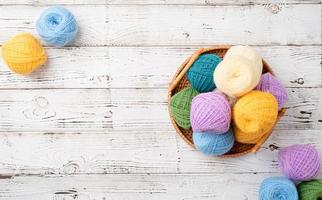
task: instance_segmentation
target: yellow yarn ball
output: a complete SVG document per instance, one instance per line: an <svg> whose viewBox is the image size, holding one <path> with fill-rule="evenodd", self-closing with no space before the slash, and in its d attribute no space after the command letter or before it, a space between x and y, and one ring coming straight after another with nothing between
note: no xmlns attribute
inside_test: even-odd
<svg viewBox="0 0 322 200"><path fill-rule="evenodd" d="M216 87L221 91L225 93L230 96L234 96L238 97L243 95L252 90L256 87L259 82L261 76L256 68L255 63L248 59L244 57L240 56L230 56L230 57L223 59L223 61L219 63L214 72L214 79Z"/></svg>
<svg viewBox="0 0 322 200"><path fill-rule="evenodd" d="M47 58L45 51L38 40L32 35L28 33L20 33L3 44L2 49L2 56L5 62L11 70L22 75L26 75L30 73L39 67L46 62Z"/></svg>
<svg viewBox="0 0 322 200"><path fill-rule="evenodd" d="M242 56L254 62L255 63L255 67L259 74L262 74L263 64L262 59L259 53L253 48L249 46L244 46L239 45L235 46L232 46L226 53L224 57L224 59L234 56Z"/></svg>
<svg viewBox="0 0 322 200"><path fill-rule="evenodd" d="M262 136L273 128L276 122L278 113L278 104L276 98L271 94L266 92L256 91L251 91L239 99L237 101L233 108L233 115L234 131L235 137L237 142L244 143L255 144L260 140Z"/></svg>

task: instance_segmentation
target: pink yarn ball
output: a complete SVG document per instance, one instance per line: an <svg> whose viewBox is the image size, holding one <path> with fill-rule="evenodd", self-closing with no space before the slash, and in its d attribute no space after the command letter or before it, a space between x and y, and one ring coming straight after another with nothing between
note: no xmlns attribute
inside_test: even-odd
<svg viewBox="0 0 322 200"><path fill-rule="evenodd" d="M318 151L312 146L307 144L308 145L294 145L281 149L278 154L278 162L283 174L289 178L296 181L307 181L312 179L318 176L320 172L320 160Z"/></svg>
<svg viewBox="0 0 322 200"><path fill-rule="evenodd" d="M262 75L259 83L256 88L258 90L265 92L271 93L277 100L278 104L278 108L279 110L283 108L288 99L287 91L286 90L283 86L282 84L276 77L269 73L266 73Z"/></svg>
<svg viewBox="0 0 322 200"><path fill-rule="evenodd" d="M191 120L191 125L194 132L205 132L224 133L228 131L230 126L231 116L231 109L228 101L224 95L218 92L209 92L200 94L193 98L191 106L190 118Z"/></svg>

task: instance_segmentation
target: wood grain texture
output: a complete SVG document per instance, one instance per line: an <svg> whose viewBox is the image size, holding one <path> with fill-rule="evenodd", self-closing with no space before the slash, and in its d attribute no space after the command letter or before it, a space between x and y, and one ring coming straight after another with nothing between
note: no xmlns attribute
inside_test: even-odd
<svg viewBox="0 0 322 200"><path fill-rule="evenodd" d="M98 200L181 199L256 200L260 181L269 176L281 175L277 165L277 148L299 143L311 143L322 153L321 131L322 127L321 0L118 0L0 0L0 45L11 36L24 31L30 32L36 35L35 22L42 11L49 6L59 4L64 5L74 13L80 26L80 32L74 43L65 48L45 47L50 60L44 67L27 77L23 77L10 72L0 60L0 200ZM199 47L230 43L254 45L273 68L277 76L287 88L290 100L287 104L287 112L258 153L234 159L222 159L205 156L188 146L175 132L169 120L167 106L167 86L179 65Z"/></svg>
<svg viewBox="0 0 322 200"><path fill-rule="evenodd" d="M53 89L43 89L35 90L0 90L0 132L27 131L27 132L36 131L59 133L72 132L81 134L90 132L97 133L108 133L116 131L132 132L141 131L145 132L159 130L164 132L174 130L169 120L167 105L167 89L161 89L75 89L71 90ZM286 106L287 110L286 114L279 122L276 128L277 130L314 129L322 129L322 105L320 96L322 88L292 88L288 90L289 94L289 100Z"/></svg>
<svg viewBox="0 0 322 200"><path fill-rule="evenodd" d="M243 174L237 175L228 173L224 175L165 174L163 175L136 174L138 175L126 174L96 175L68 176L62 177L58 176L42 177L16 177L12 179L4 179L0 180L0 197L9 200L33 200L38 199L69 200L79 199L80 200L104 200L111 199L116 200L139 199L149 199L153 200L166 199L208 200L219 199L224 200L228 199L251 200L257 199L258 186L265 177L279 174ZM240 188L232 193L230 188Z"/></svg>
<svg viewBox="0 0 322 200"><path fill-rule="evenodd" d="M205 45L226 43L231 44L254 44L269 45L273 44L284 45L321 45L321 39L320 29L321 21L321 6L314 4L282 5L277 8L271 8L263 5L245 6L226 6L222 7L210 6L178 5L112 5L108 6L102 5L81 5L67 6L75 15L81 29L78 37L72 46L129 46L174 45L178 46L187 45ZM20 5L16 6L0 6L0 11L1 15L0 20L0 39L1 43L18 32L27 31L36 34L35 27L35 23L39 15L46 8L43 6L31 6Z"/></svg>
<svg viewBox="0 0 322 200"><path fill-rule="evenodd" d="M124 0L108 0L108 3L113 4L136 4L151 5L156 4L161 5L159 4L165 5L163 4L170 5L185 5L183 4L190 5L216 5L214 6L221 5L254 5L258 4L263 5L272 6L280 4L282 5L285 4L318 4L322 3L318 0L237 0L239 1L233 0L130 0L132 1Z"/></svg>
<svg viewBox="0 0 322 200"><path fill-rule="evenodd" d="M87 174L140 174L144 173L163 174L167 173L212 174L232 173L241 174L264 173L279 173L277 158L278 147L285 147L292 144L311 143L321 152L322 146L320 130L276 130L262 148L255 154L250 154L239 158L227 159L206 156L188 146L182 139L178 137L174 131L164 131L160 130L150 131L145 131L137 130L132 132L112 131L102 134L74 134L70 133L60 134L29 132L1 133L0 137L1 159L0 168L1 176L38 175L64 175Z"/></svg>
<svg viewBox="0 0 322 200"><path fill-rule="evenodd" d="M35 6L44 5L98 5L156 5L214 5L218 6L224 5L222 6L231 5L252 5L257 4L269 6L276 6L286 4L318 4L322 3L318 0L237 0L239 1L233 0L129 0L70 0L58 0L54 1L48 0L16 0L14 1L10 0L0 0L0 4L5 5L20 5L18 4L27 5L31 5Z"/></svg>
<svg viewBox="0 0 322 200"><path fill-rule="evenodd" d="M184 60L193 54L197 47L79 47L71 47L69 48L47 48L46 51L49 57L48 61L44 66L27 77L16 75L10 71L1 59L0 63L0 88L10 88L14 89L21 88L120 88L167 88L177 69ZM321 79L322 75L321 64L321 47L317 46L255 46L263 57L272 67L278 77L286 87L322 87Z"/></svg>
<svg viewBox="0 0 322 200"><path fill-rule="evenodd" d="M234 174L226 173L221 175L183 174L164 174L160 175L150 174L128 174L94 175L67 176L63 177L58 176L40 177L15 177L11 179L4 179L0 180L0 198L11 200L27 200L42 199L65 200L72 200L76 199L83 200L100 200L115 199L119 200L136 199L149 199L153 200L166 199L208 200L218 199L225 200L235 199L242 200L254 200L258 198L258 187L264 178L271 176L280 176L280 173L242 174Z"/></svg>
<svg viewBox="0 0 322 200"><path fill-rule="evenodd" d="M320 15L321 11L320 7L316 5L305 5L295 6L284 6L278 9L274 9L263 6L239 7L233 6L229 7L195 6L135 6L131 7L127 6L120 6L109 10L109 26L113 27L117 26L121 29L109 29L109 33L110 43L114 45L148 45L152 44L161 45L185 45L189 44L194 45L206 45L210 43L249 44L321 44L321 38L319 34L321 21ZM302 29L306 29L304 34L300 33ZM256 16L256 20L252 20L252 16ZM292 18L292 23L287 22Z"/></svg>

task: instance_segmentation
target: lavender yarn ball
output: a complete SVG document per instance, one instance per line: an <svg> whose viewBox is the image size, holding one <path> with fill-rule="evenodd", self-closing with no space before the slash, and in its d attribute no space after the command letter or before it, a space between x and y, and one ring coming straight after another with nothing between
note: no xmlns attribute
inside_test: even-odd
<svg viewBox="0 0 322 200"><path fill-rule="evenodd" d="M287 177L295 181L307 181L312 179L318 176L320 172L320 160L318 151L312 146L308 144L304 145L294 145L281 149L278 154L278 162L283 174Z"/></svg>
<svg viewBox="0 0 322 200"><path fill-rule="evenodd" d="M266 73L262 75L259 83L256 88L256 89L261 91L270 93L277 99L278 105L278 109L281 110L284 106L288 99L288 95L286 90L283 86L282 84L276 77L269 73Z"/></svg>
<svg viewBox="0 0 322 200"><path fill-rule="evenodd" d="M231 118L231 109L230 105L228 101L224 95L218 92L210 92L206 93L202 93L193 98L191 106L191 110L190 115L191 125L194 132L206 132L225 133L229 130L230 126Z"/></svg>
<svg viewBox="0 0 322 200"><path fill-rule="evenodd" d="M213 155L215 156L222 155L228 152L233 147L234 143L234 138L233 134L231 130L227 132L222 134L210 133L206 133L194 132L193 135L193 141L196 148L197 149L203 153L207 155Z"/></svg>
<svg viewBox="0 0 322 200"><path fill-rule="evenodd" d="M284 177L270 177L265 179L262 183L260 187L259 196L259 200L297 200L299 199L297 190L295 184L290 180Z"/></svg>

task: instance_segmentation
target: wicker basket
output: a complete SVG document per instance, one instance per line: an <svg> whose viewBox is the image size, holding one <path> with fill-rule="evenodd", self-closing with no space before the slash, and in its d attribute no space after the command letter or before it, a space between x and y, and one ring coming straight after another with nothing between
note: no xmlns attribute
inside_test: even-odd
<svg viewBox="0 0 322 200"><path fill-rule="evenodd" d="M186 87L190 86L188 80L185 75L191 66L194 62L201 54L206 53L213 53L221 57L223 57L228 49L232 46L228 45L218 45L213 47L207 48L202 48L196 51L190 58L186 59L184 63L181 65L170 84L168 94L168 102L170 102L170 98L175 94L180 91ZM263 136L257 144L244 144L235 142L233 148L227 153L219 157L238 157L246 154L251 152L255 153L261 146L265 142L272 132L276 124L269 132ZM168 108L171 120L172 123L178 134L191 146L195 148L192 138L192 129L185 129L178 126L171 115L170 108ZM273 73L269 65L263 60L263 73L269 72L273 74ZM285 109L282 109L278 114L278 118L276 122L284 115Z"/></svg>

